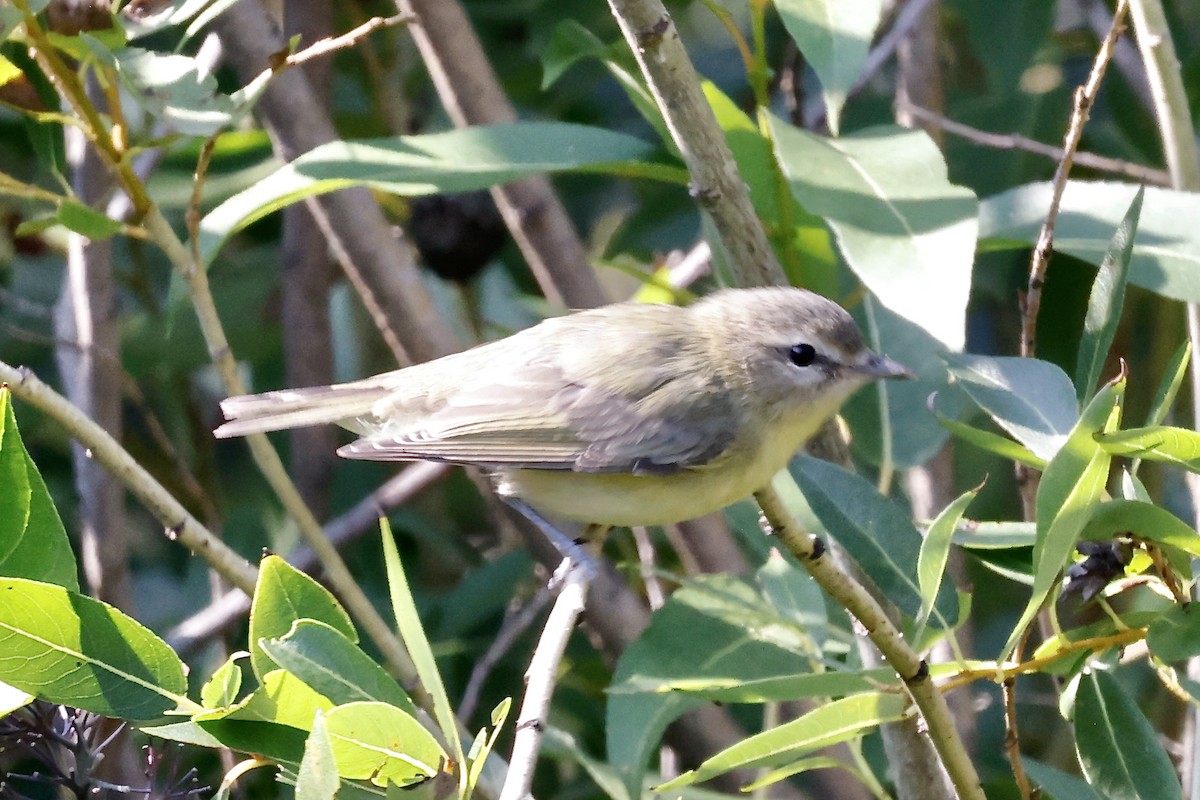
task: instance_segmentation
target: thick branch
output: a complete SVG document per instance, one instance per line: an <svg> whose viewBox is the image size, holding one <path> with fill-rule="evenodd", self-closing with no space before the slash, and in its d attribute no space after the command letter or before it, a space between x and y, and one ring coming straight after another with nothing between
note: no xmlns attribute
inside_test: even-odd
<svg viewBox="0 0 1200 800"><path fill-rule="evenodd" d="M822 541L801 529L772 488L756 492L755 497L774 535L804 567L823 590L857 619L870 639L901 678L925 720L931 738L960 797L966 800L985 800L978 774L954 725L953 718L945 699L930 677L927 663L906 643L902 635L870 593L834 565Z"/></svg>
<svg viewBox="0 0 1200 800"><path fill-rule="evenodd" d="M730 259L731 269L742 286L783 285L787 282L750 200L747 188L740 175L716 118L701 89L701 83L670 16L660 0L608 0L614 15L647 80L652 93L691 176L691 192L703 209L710 214Z"/></svg>

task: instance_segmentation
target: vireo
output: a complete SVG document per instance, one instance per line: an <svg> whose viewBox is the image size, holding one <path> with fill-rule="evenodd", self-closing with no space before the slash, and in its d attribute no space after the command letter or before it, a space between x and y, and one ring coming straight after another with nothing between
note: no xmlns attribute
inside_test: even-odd
<svg viewBox="0 0 1200 800"><path fill-rule="evenodd" d="M874 379L912 377L906 368L865 348L855 321L837 303L795 287L720 290L687 307L626 302L550 319L507 338L429 362L348 383L229 398L220 405L228 421L214 432L218 438L335 422L362 437L337 451L342 457L386 461L432 460L479 466L493 472L500 494L522 499L539 511L584 522L617 525L669 524L718 510L761 489L854 391Z"/></svg>

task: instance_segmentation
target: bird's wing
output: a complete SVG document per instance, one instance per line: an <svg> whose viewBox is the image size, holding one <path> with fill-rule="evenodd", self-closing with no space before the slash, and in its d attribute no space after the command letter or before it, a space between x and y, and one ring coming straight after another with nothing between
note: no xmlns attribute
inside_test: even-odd
<svg viewBox="0 0 1200 800"><path fill-rule="evenodd" d="M738 422L733 405L712 372L683 370L686 359L654 359L664 363L661 369L635 371L640 375L612 389L611 368L616 359L651 358L642 346L625 344L622 348L589 347L584 359L535 357L500 376L483 369L478 377L407 414L404 401L388 411L377 405L374 415L388 421L365 437L339 450L343 457L376 460L434 460L492 466L601 472L643 472L666 473L706 463L723 452L735 435Z"/></svg>

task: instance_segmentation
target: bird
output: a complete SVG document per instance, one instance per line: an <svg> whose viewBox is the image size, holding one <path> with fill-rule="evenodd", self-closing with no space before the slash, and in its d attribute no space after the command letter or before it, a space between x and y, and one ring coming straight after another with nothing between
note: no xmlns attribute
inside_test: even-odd
<svg viewBox="0 0 1200 800"><path fill-rule="evenodd" d="M717 511L769 485L772 478L857 389L877 379L914 377L906 367L865 347L860 330L847 310L819 294L792 286L718 290L687 306L624 302L550 318L513 335L454 354L352 382L227 398L220 406L227 421L214 432L219 438L336 422L360 437L336 451L342 458L384 461L435 461L478 466L490 473L499 494L553 517L608 526L670 524Z"/></svg>

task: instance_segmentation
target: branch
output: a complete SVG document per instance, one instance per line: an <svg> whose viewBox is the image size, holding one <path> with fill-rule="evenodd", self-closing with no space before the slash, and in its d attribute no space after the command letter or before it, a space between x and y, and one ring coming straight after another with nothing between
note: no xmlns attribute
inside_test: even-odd
<svg viewBox="0 0 1200 800"><path fill-rule="evenodd" d="M1067 155L1062 148L1055 147L1019 134L999 134L981 130L953 120L911 103L906 103L900 107L913 117L954 135L985 147L1001 150L1020 150L1060 161ZM1073 157L1074 164L1099 171L1121 175L1144 183L1163 186L1170 185L1170 175L1167 171L1087 152L1076 152Z"/></svg>
<svg viewBox="0 0 1200 800"><path fill-rule="evenodd" d="M1074 92L1074 109L1064 138L1063 153L1052 182L1053 190L1050 209L1042 226L1032 254L1027 293L1023 304L1020 354L1025 357L1034 357L1036 341L1036 326L1045 279L1053 244L1054 230L1063 193L1081 136L1108 65L1112 57L1116 41L1123 29L1123 20L1129 6L1128 0L1119 0L1109 32L1101 44L1085 84Z"/></svg>
<svg viewBox="0 0 1200 800"><path fill-rule="evenodd" d="M771 531L828 595L849 611L865 629L868 636L902 680L924 719L933 743L960 797L966 800L986 800L979 778L954 724L952 715L943 695L930 678L927 664L907 643L876 600L862 587L834 565L822 540L804 531L786 509L781 499L773 489L767 488L754 494Z"/></svg>
<svg viewBox="0 0 1200 800"><path fill-rule="evenodd" d="M729 257L730 266L738 283L744 286L787 285L786 279L750 201L746 185L742 179L714 114L701 89L700 80L686 52L671 18L660 0L609 0L610 7L638 63L691 176L690 192L704 210L710 214Z"/></svg>
<svg viewBox="0 0 1200 800"><path fill-rule="evenodd" d="M257 579L257 569L226 545L197 520L114 439L80 410L40 380L27 368L14 368L0 360L0 385L6 385L14 395L36 407L60 425L64 431L89 451L94 459L106 468L129 489L164 527L166 536L204 559L230 583L248 593L252 593Z"/></svg>
<svg viewBox="0 0 1200 800"><path fill-rule="evenodd" d="M377 528L379 518L386 515L392 509L409 501L431 485L447 476L453 467L445 463L419 462L406 468L343 514L326 523L324 533L335 547L342 548L359 537L364 532ZM236 593L222 597L176 625L164 638L183 657L222 631L249 610L249 597ZM311 548L302 546L287 556L288 562L301 571L310 572L319 566L317 558Z"/></svg>
<svg viewBox="0 0 1200 800"><path fill-rule="evenodd" d="M589 581L588 570L582 565L564 558L552 580L561 584L559 595L550 613L526 674L526 692L517 721L510 767L499 800L521 800L529 794L535 765L546 726L550 700L563 654L578 617L584 610Z"/></svg>

